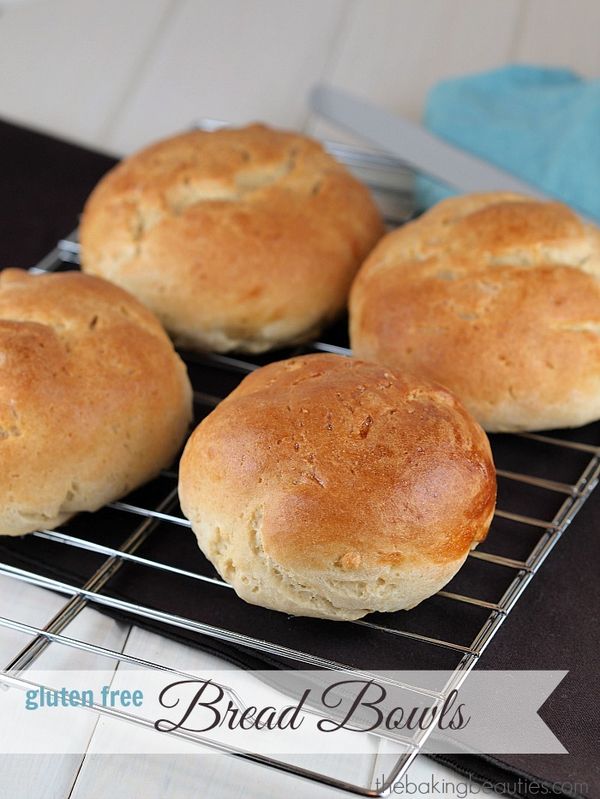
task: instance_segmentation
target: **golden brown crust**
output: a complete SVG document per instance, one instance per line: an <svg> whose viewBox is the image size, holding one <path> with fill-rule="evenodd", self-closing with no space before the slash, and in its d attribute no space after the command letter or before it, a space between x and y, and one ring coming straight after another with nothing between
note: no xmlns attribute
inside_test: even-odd
<svg viewBox="0 0 600 799"><path fill-rule="evenodd" d="M160 325L150 312L123 290L100 279L73 272L35 276L14 268L0 272L0 523L0 534L17 535L44 527L55 527L75 512L95 509L151 478L175 456L191 419L191 392L185 369Z"/></svg>
<svg viewBox="0 0 600 799"><path fill-rule="evenodd" d="M356 355L398 368L416 371L454 391L485 428L491 431L530 430L581 425L600 417L600 232L592 225L583 223L570 209L559 203L542 203L519 195L495 193L454 198L444 201L416 221L386 236L367 259L353 285L350 302L351 344Z"/></svg>
<svg viewBox="0 0 600 799"><path fill-rule="evenodd" d="M351 281L362 260L383 232L381 217L367 189L312 140L297 134L272 130L260 124L214 132L192 131L157 143L123 161L103 178L86 203L80 230L84 271L105 277L127 288L153 310L176 339L193 346L224 351L232 348L256 352L309 336L344 308Z"/></svg>
<svg viewBox="0 0 600 799"><path fill-rule="evenodd" d="M488 441L481 429L447 390L364 362L332 355L312 355L275 363L253 373L199 425L186 446L180 469L180 495L183 511L190 518L204 552L245 599L294 613L353 619L373 610L390 610L409 607L440 588L460 566L469 551L487 532L495 500L495 477ZM270 574L259 578L266 565Z"/></svg>

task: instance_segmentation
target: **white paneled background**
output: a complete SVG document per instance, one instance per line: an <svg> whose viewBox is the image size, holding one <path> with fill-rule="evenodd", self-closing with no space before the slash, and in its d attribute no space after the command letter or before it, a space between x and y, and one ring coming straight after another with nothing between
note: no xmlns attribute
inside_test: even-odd
<svg viewBox="0 0 600 799"><path fill-rule="evenodd" d="M600 2L596 0L28 0L0 2L0 116L29 124L116 153L126 153L159 136L187 127L201 115L241 122L257 119L318 132L321 128L310 119L306 102L307 89L319 79L360 93L412 118L419 119L427 90L440 78L489 68L516 61L569 66L588 76L600 76Z"/></svg>
<svg viewBox="0 0 600 799"><path fill-rule="evenodd" d="M600 0L28 0L0 1L0 116L117 154L128 153L155 138L187 127L203 115L242 123L255 119L323 134L325 126L309 116L306 99L309 88L320 79L353 91L416 120L420 117L427 91L439 79L519 61L570 67L589 77L600 76ZM88 733L90 748L88 756L0 758L0 799L79 799L147 797L182 799L189 797L334 797L340 794L222 758L105 757L93 754L96 736L110 734L110 722L104 721ZM85 610L67 633L157 661L178 662L184 647ZM60 603L59 598L22 583L15 598L14 585L0 580L0 615L8 602L22 621L43 625ZM451 781L452 773L419 757L411 771L412 780L427 779L432 772ZM21 634L0 633L0 656L3 664L26 641ZM65 667L65 651L53 646L44 654L46 668ZM90 661L70 655L69 665L90 668Z"/></svg>

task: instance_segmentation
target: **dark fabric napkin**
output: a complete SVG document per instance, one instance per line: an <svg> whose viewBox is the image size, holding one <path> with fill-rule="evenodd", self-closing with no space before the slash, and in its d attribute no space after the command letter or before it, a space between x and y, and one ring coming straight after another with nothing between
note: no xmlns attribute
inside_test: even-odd
<svg viewBox="0 0 600 799"><path fill-rule="evenodd" d="M598 653L600 649L597 528L600 520L600 501L593 495L554 550L481 659L480 669L566 669L570 673L543 707L542 715L570 753L566 755L443 756L440 760L478 781L488 780L514 796L555 795L597 796L600 792L600 745ZM455 668L461 653L354 625L289 617L240 602L232 590L126 563L106 587L104 593L295 650L367 670ZM75 227L84 200L99 177L115 162L111 158L5 123L0 123L0 159L2 179L0 190L0 266L33 266L63 235ZM489 611L435 596L411 612L369 617L371 622L393 629L411 631L469 645ZM82 585L98 567L103 556L32 537L0 540L0 561ZM574 483L591 455L507 436L494 436L493 446L498 467ZM192 533L186 528L162 523L137 553L201 575L213 576L215 572L199 552ZM128 620L202 648L247 668L299 668L304 664L207 636L129 616ZM515 576L512 570L471 558L447 589L496 602ZM117 548L140 521L130 514L107 509L93 515L82 514L69 524L69 533ZM499 506L507 510L551 520L564 498L561 494L500 480ZM497 520L481 550L520 559L528 556L541 531L509 520ZM197 364L191 367L192 380L206 392L222 395L235 386L240 376ZM176 484L166 476L137 491L128 501L155 506ZM566 435L594 444L600 443L600 423ZM329 333L331 340L342 342L343 323ZM199 416L209 408L198 408Z"/></svg>

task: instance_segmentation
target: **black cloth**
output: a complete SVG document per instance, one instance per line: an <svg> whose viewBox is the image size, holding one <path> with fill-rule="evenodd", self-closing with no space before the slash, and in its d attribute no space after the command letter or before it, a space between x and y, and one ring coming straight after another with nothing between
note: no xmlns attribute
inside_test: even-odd
<svg viewBox="0 0 600 799"><path fill-rule="evenodd" d="M570 673L543 708L542 715L570 753L566 755L505 755L498 757L445 756L439 759L479 781L488 779L516 796L542 795L557 782L556 795L598 796L600 792L600 745L598 653L600 649L597 529L600 521L600 497L592 496L545 563L482 657L478 667L490 669L567 669ZM291 617L241 603L232 590L125 563L104 589L104 593L278 645L363 669L451 669L457 665L462 653L354 625ZM0 266L33 266L58 240L75 227L86 196L100 176L115 162L109 157L6 123L0 123ZM409 613L375 615L369 619L382 626L411 631L468 646L490 611L435 596ZM98 554L30 537L0 540L0 561L82 585L104 560ZM571 451L508 436L494 436L493 446L498 467L574 483L591 454ZM298 668L305 664L219 639L127 615L126 619L212 652L242 666L252 668ZM136 553L203 575L214 576L214 571L201 554L189 529L161 524ZM513 579L515 571L471 558L447 589L496 602ZM94 515L82 514L69 524L71 534L117 548L140 521L130 514L106 509ZM499 489L499 507L549 520L557 512L565 496L501 479ZM519 559L526 558L542 531L499 518L481 550ZM232 389L240 376L192 364L192 379L201 379L203 392L223 394ZM174 480L164 476L138 491L128 501L155 506L175 485ZM600 444L599 423L563 436ZM343 324L328 332L331 340L343 342Z"/></svg>

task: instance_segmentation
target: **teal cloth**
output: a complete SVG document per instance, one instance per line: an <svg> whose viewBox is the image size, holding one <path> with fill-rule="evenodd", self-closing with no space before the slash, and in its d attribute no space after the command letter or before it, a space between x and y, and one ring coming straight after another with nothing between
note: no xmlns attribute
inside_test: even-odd
<svg viewBox="0 0 600 799"><path fill-rule="evenodd" d="M508 171L553 197L563 200L575 209L600 221L600 80L585 80L570 70L527 66L509 66L481 74L443 81L435 86L428 96L424 121L427 128L444 139ZM417 200L420 207L427 207L456 192L423 177L417 180Z"/></svg>

